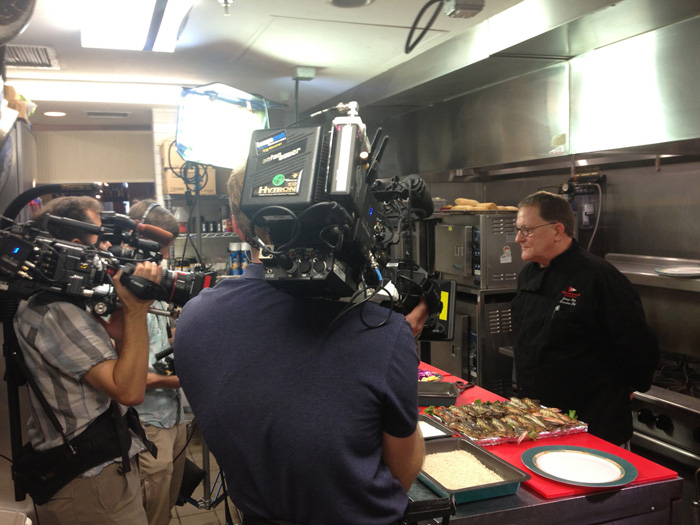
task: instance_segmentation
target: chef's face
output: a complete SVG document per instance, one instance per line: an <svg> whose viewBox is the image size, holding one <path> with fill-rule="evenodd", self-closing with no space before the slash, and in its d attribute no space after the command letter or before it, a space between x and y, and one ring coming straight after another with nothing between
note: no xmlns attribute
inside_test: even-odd
<svg viewBox="0 0 700 525"><path fill-rule="evenodd" d="M556 254L557 223L549 223L541 218L538 206L526 206L519 209L517 213L516 226L519 230L516 236L516 240L521 246L523 260L537 263L541 266L548 266L549 263ZM524 235L520 228L530 228L528 236Z"/></svg>

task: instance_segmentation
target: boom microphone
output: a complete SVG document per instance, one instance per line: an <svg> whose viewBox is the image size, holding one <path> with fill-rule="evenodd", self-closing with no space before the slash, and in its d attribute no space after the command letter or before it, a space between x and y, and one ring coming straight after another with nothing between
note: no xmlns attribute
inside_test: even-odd
<svg viewBox="0 0 700 525"><path fill-rule="evenodd" d="M158 227L152 225L137 223L135 228L136 232L151 240L158 242L160 245L165 246L169 245L173 240L173 235L169 232Z"/></svg>

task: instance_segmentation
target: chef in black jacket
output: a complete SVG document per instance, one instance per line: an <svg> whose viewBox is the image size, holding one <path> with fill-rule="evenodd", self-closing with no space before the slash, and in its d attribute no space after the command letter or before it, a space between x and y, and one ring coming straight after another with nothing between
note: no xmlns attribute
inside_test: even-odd
<svg viewBox="0 0 700 525"><path fill-rule="evenodd" d="M527 197L519 203L516 224L518 231L516 238L522 249L522 258L530 263L519 273L516 297L511 301L514 321L516 381L519 395L539 400L544 405L568 411L575 410L577 418L589 424L589 433L619 445L626 445L632 434L631 397L634 391L648 391L659 357L659 350L656 338L647 325L640 298L625 276L607 261L584 250L573 237L574 217L569 201L557 195L541 191Z"/></svg>

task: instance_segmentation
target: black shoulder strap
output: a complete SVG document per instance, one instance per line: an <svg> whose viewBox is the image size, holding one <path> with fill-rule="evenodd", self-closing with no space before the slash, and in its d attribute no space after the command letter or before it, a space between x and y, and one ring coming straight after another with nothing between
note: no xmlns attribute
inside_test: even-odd
<svg viewBox="0 0 700 525"><path fill-rule="evenodd" d="M21 373L25 381L28 383L55 429L61 435L64 442L74 455L76 453L65 433L63 428L58 420L49 404L28 368L21 353L13 349L10 354L17 368Z"/></svg>

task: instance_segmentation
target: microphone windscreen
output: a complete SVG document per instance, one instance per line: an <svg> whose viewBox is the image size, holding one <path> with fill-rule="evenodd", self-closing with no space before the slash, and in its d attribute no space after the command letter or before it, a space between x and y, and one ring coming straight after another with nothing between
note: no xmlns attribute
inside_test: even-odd
<svg viewBox="0 0 700 525"><path fill-rule="evenodd" d="M136 231L145 237L151 240L155 241L163 246L169 245L173 240L173 235L167 231L152 225L142 224L137 224Z"/></svg>

